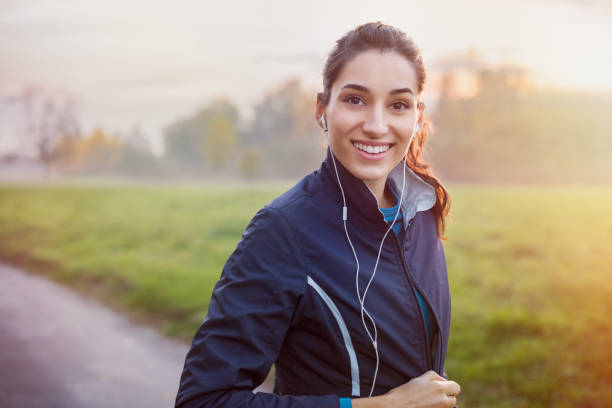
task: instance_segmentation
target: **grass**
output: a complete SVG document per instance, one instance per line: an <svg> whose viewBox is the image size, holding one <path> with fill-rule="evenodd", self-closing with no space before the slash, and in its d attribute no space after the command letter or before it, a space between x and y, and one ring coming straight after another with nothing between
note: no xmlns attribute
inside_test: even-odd
<svg viewBox="0 0 612 408"><path fill-rule="evenodd" d="M451 185L453 221L448 224L446 250L453 305L451 331L446 370L450 377L462 385L461 407L612 407L612 320L608 315L612 305L612 238L612 189L608 187L512 187ZM148 187L120 186L89 187L0 185L0 258L51 277L98 298L134 318L155 325L166 334L189 340L203 319L211 293L223 265L253 214L290 184L252 186Z"/></svg>
<svg viewBox="0 0 612 408"><path fill-rule="evenodd" d="M612 255L609 251L612 233L612 217L608 213L612 205L612 189L589 187L458 187L451 190L456 221L449 228L446 248L453 301L453 313L447 370L469 389L462 398L468 406L507 407L612 407L612 321L608 315L612 301Z"/></svg>

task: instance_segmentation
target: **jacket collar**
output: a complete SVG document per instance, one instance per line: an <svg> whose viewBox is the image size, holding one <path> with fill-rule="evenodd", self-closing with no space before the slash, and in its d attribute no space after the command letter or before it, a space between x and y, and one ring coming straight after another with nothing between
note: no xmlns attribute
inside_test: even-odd
<svg viewBox="0 0 612 408"><path fill-rule="evenodd" d="M337 170L347 202L348 219L352 218L351 213L356 211L362 216L371 221L377 223L382 222L386 224L376 198L372 192L362 180L356 177L345 168L334 154ZM422 179L406 165L406 176L405 185L401 208L403 219L404 229L407 229L409 221L420 211L428 210L434 206L437 198L433 187ZM328 181L334 183L341 204L342 196L332 158L331 149L328 145L326 157L321 166L321 171ZM387 179L388 186L399 196L402 188L403 172L403 162L399 162L392 170Z"/></svg>

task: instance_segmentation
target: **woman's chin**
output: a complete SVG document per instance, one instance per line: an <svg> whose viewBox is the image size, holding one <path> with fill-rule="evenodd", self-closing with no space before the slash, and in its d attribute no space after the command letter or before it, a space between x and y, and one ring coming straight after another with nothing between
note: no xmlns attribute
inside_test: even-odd
<svg viewBox="0 0 612 408"><path fill-rule="evenodd" d="M360 168L356 168L354 172L351 172L354 176L363 181L368 185L377 183L378 182L385 181L389 173L383 169Z"/></svg>

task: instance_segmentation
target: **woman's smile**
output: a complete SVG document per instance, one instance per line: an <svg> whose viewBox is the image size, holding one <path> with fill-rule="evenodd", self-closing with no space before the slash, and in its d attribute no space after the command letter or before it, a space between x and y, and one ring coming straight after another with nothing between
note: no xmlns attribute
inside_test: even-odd
<svg viewBox="0 0 612 408"><path fill-rule="evenodd" d="M386 143L365 141L352 141L352 144L359 155L364 158L368 160L379 160L385 157L394 144L390 143Z"/></svg>

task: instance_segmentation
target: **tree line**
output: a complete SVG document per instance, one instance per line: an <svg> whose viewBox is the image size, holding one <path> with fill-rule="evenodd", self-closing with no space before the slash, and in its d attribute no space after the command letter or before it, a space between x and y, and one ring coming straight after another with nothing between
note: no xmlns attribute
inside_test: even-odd
<svg viewBox="0 0 612 408"><path fill-rule="evenodd" d="M65 175L95 174L163 178L297 178L318 168L325 153L322 132L314 120L315 91L303 89L299 80L291 79L272 90L255 106L251 120L245 120L229 99L216 99L192 114L175 120L163 129L165 150L162 156L152 154L141 131L137 128L123 138L99 128L86 135L82 134L70 102L45 102L35 111L35 93L30 93L25 101L30 136L35 138L39 160L52 171ZM584 182L609 183L612 178L612 120L609 114L612 110L612 95L608 93L546 90L535 87L524 69L504 67L496 68L479 67L473 71L474 89L468 94L460 92L462 79L450 69L444 74L437 100L429 112L434 131L428 139L426 157L442 180L460 182Z"/></svg>

